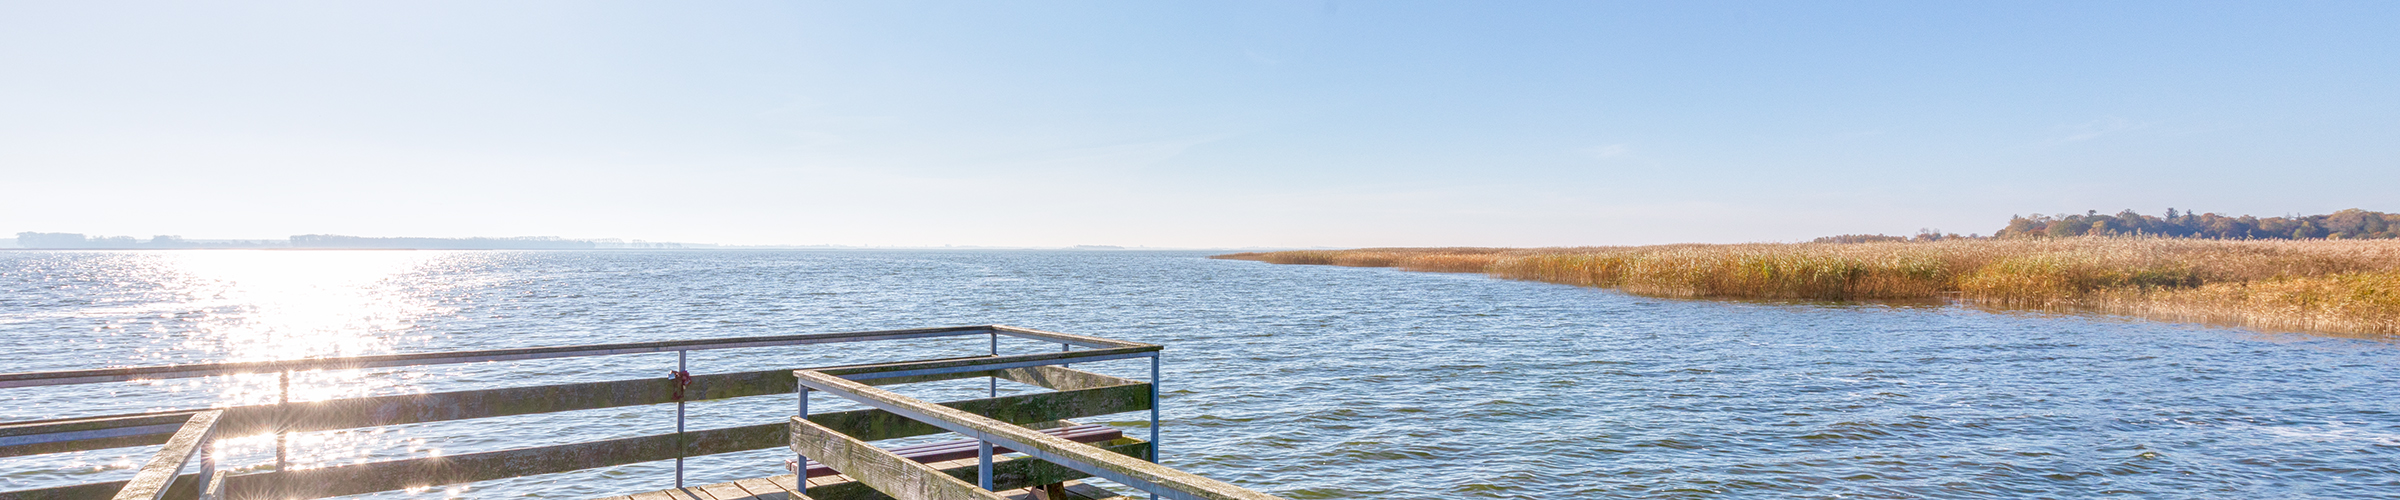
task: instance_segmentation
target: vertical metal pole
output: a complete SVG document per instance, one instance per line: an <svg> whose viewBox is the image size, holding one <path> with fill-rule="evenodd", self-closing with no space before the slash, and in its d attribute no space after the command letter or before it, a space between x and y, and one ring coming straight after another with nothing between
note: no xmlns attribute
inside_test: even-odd
<svg viewBox="0 0 2400 500"><path fill-rule="evenodd" d="M997 376L988 377L989 387L988 397L997 397ZM990 335L990 352L992 356L998 356L997 343L997 334L995 332Z"/></svg>
<svg viewBox="0 0 2400 500"><path fill-rule="evenodd" d="M978 487L989 492L994 486L993 470L994 450L993 445L987 440L978 439L979 454ZM998 357L997 332L990 332L990 354ZM998 375L988 377L989 387L989 397L996 397Z"/></svg>
<svg viewBox="0 0 2400 500"><path fill-rule="evenodd" d="M685 404L682 397L676 400L676 418L677 450L675 466L675 487L679 489L683 488L685 471L684 458L686 447L684 442L685 422ZM679 349L677 372L682 373L688 373L687 360L688 351ZM678 390L679 394L683 389L679 386ZM675 382L680 384L680 379Z"/></svg>
<svg viewBox="0 0 2400 500"><path fill-rule="evenodd" d="M216 461L214 455L215 440L213 434L209 438L201 443L199 451L200 457L200 468L197 474L197 490L202 500L220 500L209 495L216 470Z"/></svg>
<svg viewBox="0 0 2400 500"><path fill-rule="evenodd" d="M1152 352L1150 395L1151 404L1149 433L1150 437L1150 461L1158 464L1160 456L1160 440L1161 432L1160 403L1161 361L1163 353ZM1160 497L1156 492L1152 492L1150 496L1152 500L1156 500Z"/></svg>
<svg viewBox="0 0 2400 500"><path fill-rule="evenodd" d="M974 440L974 450L977 450L977 469L974 469L974 485L985 490L991 490L991 442L987 440ZM1001 332L991 332L991 356L1001 356ZM991 397L1001 397L1001 377L995 374L985 378L991 382Z"/></svg>
<svg viewBox="0 0 2400 500"><path fill-rule="evenodd" d="M805 420L809 415L809 397L811 390L805 386L797 386L798 401L797 406L798 418ZM796 464L794 473L798 476L796 480L805 488L807 480L807 473L809 458L795 449Z"/></svg>
<svg viewBox="0 0 2400 500"><path fill-rule="evenodd" d="M288 418L289 388L290 370L284 370L279 375L279 397L277 410L276 437L276 453L275 472L282 472L286 470L287 458L287 434L284 429Z"/></svg>
<svg viewBox="0 0 2400 500"><path fill-rule="evenodd" d="M1150 464L1157 464L1159 460L1159 357L1155 352L1150 357Z"/></svg>
<svg viewBox="0 0 2400 500"><path fill-rule="evenodd" d="M987 491L993 490L993 445L988 441L979 441L980 459L979 463L978 480L979 487Z"/></svg>

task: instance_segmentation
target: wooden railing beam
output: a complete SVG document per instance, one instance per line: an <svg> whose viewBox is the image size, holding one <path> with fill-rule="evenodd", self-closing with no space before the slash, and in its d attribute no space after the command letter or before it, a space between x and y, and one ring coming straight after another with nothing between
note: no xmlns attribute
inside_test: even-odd
<svg viewBox="0 0 2400 500"><path fill-rule="evenodd" d="M812 390L824 391L973 438L1013 449L1017 452L1076 469L1090 474L1176 500L1282 500L1277 497L1149 462L1110 454L1088 445L1052 436L1006 422L911 398L827 373L803 370L796 372L800 384Z"/></svg>
<svg viewBox="0 0 2400 500"><path fill-rule="evenodd" d="M807 420L795 417L789 427L790 446L793 451L841 472L846 476L898 500L1005 500L1003 497L929 466L906 458Z"/></svg>
<svg viewBox="0 0 2400 500"><path fill-rule="evenodd" d="M592 442L276 472L228 475L226 489L236 499L318 498L544 474L675 458L676 435L666 434ZM1016 423L1031 423L1148 410L1148 385L1137 384L1007 396L940 403L946 407ZM788 422L687 432L683 457L785 447L789 446ZM811 415L809 421L870 441L933 434L944 430L874 408ZM119 481L27 490L0 492L0 500L106 499L126 483ZM190 475L186 475L173 498L192 498Z"/></svg>
<svg viewBox="0 0 2400 500"><path fill-rule="evenodd" d="M983 325L917 329L667 341L385 355L113 368L43 372L0 373L0 388L67 385L147 379L178 378L310 370L333 370L614 355L703 350L788 346L971 335L993 332L996 326Z"/></svg>
<svg viewBox="0 0 2400 500"><path fill-rule="evenodd" d="M1085 473L1037 459L1017 458L995 461L994 466L994 489L1002 491L1092 477ZM840 482L807 489L804 493L812 500L888 500L892 498L864 484L856 482ZM1094 445L1110 452L1129 457L1143 457L1148 455L1149 443L1133 438L1122 438ZM971 464L939 469L944 473L964 481L976 480L979 465Z"/></svg>
<svg viewBox="0 0 2400 500"><path fill-rule="evenodd" d="M301 432L672 403L674 383L660 378L388 396L226 408L218 432L222 435L241 436L272 432ZM0 424L0 457L163 444L196 410L177 411ZM884 385L992 376L1055 390L1079 389L1143 383L1134 380L1051 366L1001 370L948 373L910 377L871 379L864 383ZM694 376L685 401L698 401L792 393L796 387L791 370L770 370ZM990 357L976 357L860 366L875 369L994 359Z"/></svg>
<svg viewBox="0 0 2400 500"><path fill-rule="evenodd" d="M220 409L195 413L152 459L147 463L113 496L112 500L160 500L192 459L207 452L206 447L212 445L217 423L224 413ZM199 475L209 477L216 472L205 466Z"/></svg>

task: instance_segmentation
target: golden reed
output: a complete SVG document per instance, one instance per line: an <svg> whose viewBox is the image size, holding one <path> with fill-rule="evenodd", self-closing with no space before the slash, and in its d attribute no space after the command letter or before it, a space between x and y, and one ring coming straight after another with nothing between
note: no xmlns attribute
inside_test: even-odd
<svg viewBox="0 0 2400 500"><path fill-rule="evenodd" d="M2001 307L2093 310L2169 320L2233 324L2269 329L2381 335L2400 334L2400 240L2216 240L2114 237L2067 238L1915 242L1760 244L1514 249L1490 248L1377 248L1352 250L1239 253L1213 257L1274 263L1396 268L1432 272L1481 272L1495 277L1617 289L1634 294L1669 297L1836 300L1953 298Z"/></svg>

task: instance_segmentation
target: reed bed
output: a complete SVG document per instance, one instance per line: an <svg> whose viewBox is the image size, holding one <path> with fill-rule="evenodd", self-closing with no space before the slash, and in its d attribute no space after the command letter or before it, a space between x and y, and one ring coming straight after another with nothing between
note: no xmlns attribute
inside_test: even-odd
<svg viewBox="0 0 2400 500"><path fill-rule="evenodd" d="M1378 267L1434 272L1481 272L1495 277L1617 289L1630 293L1662 297L1819 300L1952 299L1997 307L2089 310L2169 320L2232 324L2269 329L2383 335L2400 334L2400 240L2217 240L2109 237L1911 242L1704 245L1514 249L1492 248L1387 248L1230 254L1215 257L1275 263Z"/></svg>

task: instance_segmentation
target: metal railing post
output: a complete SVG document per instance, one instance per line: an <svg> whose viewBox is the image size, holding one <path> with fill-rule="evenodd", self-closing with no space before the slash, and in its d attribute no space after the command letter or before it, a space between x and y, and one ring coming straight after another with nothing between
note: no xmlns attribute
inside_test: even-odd
<svg viewBox="0 0 2400 500"><path fill-rule="evenodd" d="M979 458L978 486L987 491L993 490L994 485L993 465L994 446L987 440L979 440L980 460Z"/></svg>
<svg viewBox="0 0 2400 500"><path fill-rule="evenodd" d="M200 492L198 497L204 500L219 500L210 494L212 487L221 486L213 484L217 477L217 469L214 454L214 445L215 437L212 433L209 437L201 441L199 451L200 466L197 475L196 491Z"/></svg>
<svg viewBox="0 0 2400 500"><path fill-rule="evenodd" d="M680 386L676 390L676 434L675 487L679 489L684 488L685 464L685 454L688 450L685 435L685 416L684 387ZM688 380L687 350L678 350L677 383L681 384L683 380Z"/></svg>
<svg viewBox="0 0 2400 500"><path fill-rule="evenodd" d="M988 377L989 388L988 397L997 397L997 384L998 376ZM997 336L998 337L997 331L990 334L990 354L993 356L998 356Z"/></svg>
<svg viewBox="0 0 2400 500"><path fill-rule="evenodd" d="M987 440L978 439L979 457L978 486L987 491L991 491L994 485L993 472L994 452L993 445ZM988 397L997 397L997 385L998 375L987 377L989 384ZM997 332L991 332L990 337L990 354L998 357Z"/></svg>
<svg viewBox="0 0 2400 500"><path fill-rule="evenodd" d="M287 433L285 429L289 415L289 385L291 370L282 370L279 376L279 393L276 429L276 451L275 472L282 472L286 471L287 457Z"/></svg>
<svg viewBox="0 0 2400 500"><path fill-rule="evenodd" d="M809 397L812 390L804 385L795 384L797 388L797 413L799 419L806 420L810 414L809 403ZM804 453L800 453L795 449L796 460L795 461L794 472L803 489L806 487L808 463L810 459Z"/></svg>
<svg viewBox="0 0 2400 500"><path fill-rule="evenodd" d="M1158 464L1160 460L1161 412L1160 384L1161 380L1161 369L1163 353L1153 353L1151 359L1150 410L1149 445L1150 462ZM1155 491L1150 494L1152 500L1156 500L1160 497Z"/></svg>

